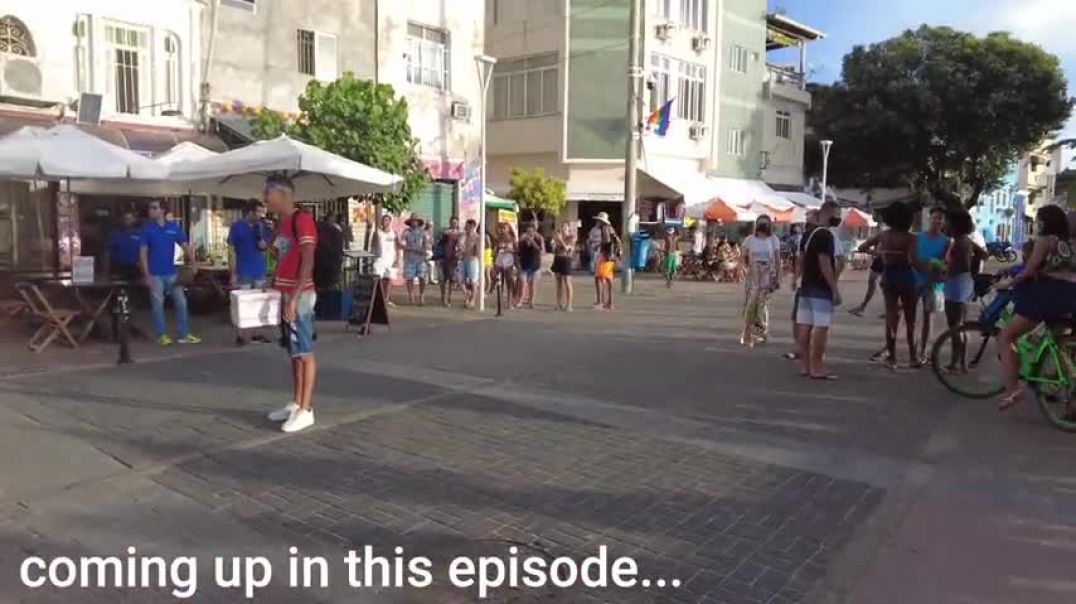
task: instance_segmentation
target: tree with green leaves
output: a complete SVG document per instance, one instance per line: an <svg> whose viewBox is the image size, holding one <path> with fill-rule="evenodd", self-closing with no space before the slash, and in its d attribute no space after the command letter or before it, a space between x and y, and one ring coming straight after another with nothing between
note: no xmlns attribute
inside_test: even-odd
<svg viewBox="0 0 1076 604"><path fill-rule="evenodd" d="M566 189L566 183L562 180L547 175L542 167L537 167L530 171L520 168L513 168L511 172L509 197L517 202L521 209L530 211L532 220L537 220L538 214L558 215L563 209L567 202Z"/></svg>
<svg viewBox="0 0 1076 604"><path fill-rule="evenodd" d="M871 187L905 185L951 207L975 207L981 194L998 185L1016 160L1063 126L1074 105L1066 93L1067 82L1057 57L1032 44L1016 40L1006 33L992 33L982 38L948 28L924 26L868 47L856 46L844 59L841 82L815 89L815 103L809 119L815 138L835 140L830 160L830 182L840 186ZM819 163L808 146L808 165Z"/></svg>
<svg viewBox="0 0 1076 604"><path fill-rule="evenodd" d="M403 177L400 193L381 196L379 200L388 211L398 212L407 208L413 196L427 185L428 176L417 154L417 141L412 135L408 120L408 106L405 98L397 96L392 86L356 78L350 71L328 85L312 79L299 99L300 116L291 123L275 112L262 111L252 121L252 130L258 138L272 138L284 134L342 156Z"/></svg>

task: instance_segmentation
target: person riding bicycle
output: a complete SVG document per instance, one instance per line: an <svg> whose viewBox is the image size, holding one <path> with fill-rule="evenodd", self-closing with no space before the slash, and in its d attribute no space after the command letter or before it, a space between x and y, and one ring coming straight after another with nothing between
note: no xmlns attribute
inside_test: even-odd
<svg viewBox="0 0 1076 604"><path fill-rule="evenodd" d="M1076 258L1065 213L1059 206L1048 205L1039 209L1036 216L1037 236L1031 255L1024 270L1008 284L1014 290L1015 304L1013 320L999 333L1000 353L1005 391L999 405L999 410L1007 409L1022 400L1019 379L1019 361L1014 346L1017 340L1043 323L1054 323L1071 318L1076 312Z"/></svg>
<svg viewBox="0 0 1076 604"><path fill-rule="evenodd" d="M999 289L996 293L994 298L981 314L979 321L985 325L994 325L1001 317L1002 312L1012 301L1014 297L1013 289ZM1018 276L1024 269L1031 256L1034 246L1034 241L1027 241L1022 248L1022 262L999 272L994 278L999 281L1006 278L1012 279Z"/></svg>

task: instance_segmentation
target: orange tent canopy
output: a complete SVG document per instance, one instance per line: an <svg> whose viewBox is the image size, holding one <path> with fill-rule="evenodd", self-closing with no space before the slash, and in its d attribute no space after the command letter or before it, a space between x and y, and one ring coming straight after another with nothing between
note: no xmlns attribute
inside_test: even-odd
<svg viewBox="0 0 1076 604"><path fill-rule="evenodd" d="M843 220L843 226L850 228L870 228L872 225L870 216L856 209L851 209L845 216Z"/></svg>
<svg viewBox="0 0 1076 604"><path fill-rule="evenodd" d="M755 219L756 215L752 212L736 208L731 206L719 199L714 199L706 209L703 216L707 221L732 223L739 222L751 221Z"/></svg>

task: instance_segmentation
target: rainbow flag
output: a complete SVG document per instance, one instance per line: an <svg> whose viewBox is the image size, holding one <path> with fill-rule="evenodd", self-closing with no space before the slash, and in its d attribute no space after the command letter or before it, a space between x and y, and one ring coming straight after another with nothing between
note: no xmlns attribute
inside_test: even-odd
<svg viewBox="0 0 1076 604"><path fill-rule="evenodd" d="M647 121L647 129L652 130L660 136L665 136L669 127L671 116L671 110L672 104L675 99L670 99L659 109L653 112L649 117Z"/></svg>

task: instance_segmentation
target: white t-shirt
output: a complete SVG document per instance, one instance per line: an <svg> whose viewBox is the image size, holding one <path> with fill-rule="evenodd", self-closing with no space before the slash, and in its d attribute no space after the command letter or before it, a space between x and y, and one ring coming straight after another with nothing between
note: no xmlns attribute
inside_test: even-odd
<svg viewBox="0 0 1076 604"><path fill-rule="evenodd" d="M744 239L743 246L748 252L748 257L751 262L760 261L772 262L779 250L779 242L776 236L760 237L752 235Z"/></svg>
<svg viewBox="0 0 1076 604"><path fill-rule="evenodd" d="M387 231L376 230L378 255L377 262L386 268L395 265L397 250L396 244L397 236L391 229Z"/></svg>
<svg viewBox="0 0 1076 604"><path fill-rule="evenodd" d="M693 254L698 255L702 255L705 249L706 241L706 234L700 230L696 230L693 236L692 249Z"/></svg>

